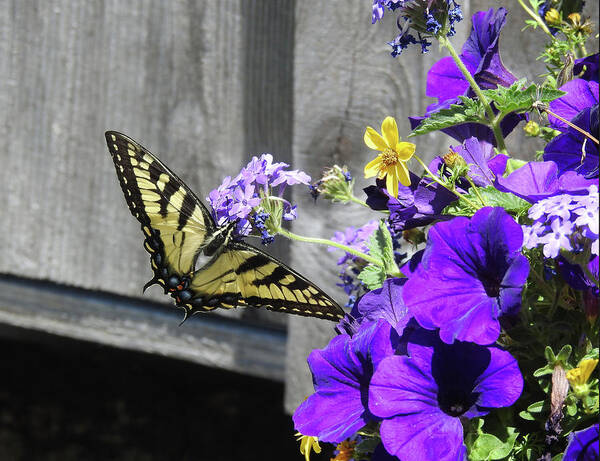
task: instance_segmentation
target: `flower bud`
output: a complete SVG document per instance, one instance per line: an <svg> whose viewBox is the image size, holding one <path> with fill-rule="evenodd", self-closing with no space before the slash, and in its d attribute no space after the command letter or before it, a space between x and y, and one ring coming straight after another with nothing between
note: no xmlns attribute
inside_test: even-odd
<svg viewBox="0 0 600 461"><path fill-rule="evenodd" d="M562 20L561 16L559 12L559 11L554 8L550 8L546 13L544 17L544 19L547 24L551 26L558 26L561 24Z"/></svg>
<svg viewBox="0 0 600 461"><path fill-rule="evenodd" d="M329 200L345 203L352 201L354 181L346 166L341 167L335 164L334 166L325 170L322 176L317 182L310 187L311 193L315 198L320 195Z"/></svg>
<svg viewBox="0 0 600 461"><path fill-rule="evenodd" d="M540 133L540 128L539 124L532 120L530 120L523 128L526 135L533 137L537 137Z"/></svg>
<svg viewBox="0 0 600 461"><path fill-rule="evenodd" d="M469 167L463 157L458 153L452 150L448 151L450 152L441 157L444 163L452 172L453 177L457 178L460 177L466 177L469 172Z"/></svg>

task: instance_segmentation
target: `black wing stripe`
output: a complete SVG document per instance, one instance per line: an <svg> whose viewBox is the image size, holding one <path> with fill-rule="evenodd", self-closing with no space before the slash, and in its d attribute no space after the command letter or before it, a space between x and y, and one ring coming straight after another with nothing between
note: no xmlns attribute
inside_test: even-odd
<svg viewBox="0 0 600 461"><path fill-rule="evenodd" d="M185 226L192 215L188 210L194 210L196 203L194 197L189 194L186 194L183 200L181 207L182 212L179 214L178 221L177 230L182 230Z"/></svg>
<svg viewBox="0 0 600 461"><path fill-rule="evenodd" d="M250 258L244 261L235 271L237 275L253 270L255 270L269 263L270 259L261 254L255 254Z"/></svg>

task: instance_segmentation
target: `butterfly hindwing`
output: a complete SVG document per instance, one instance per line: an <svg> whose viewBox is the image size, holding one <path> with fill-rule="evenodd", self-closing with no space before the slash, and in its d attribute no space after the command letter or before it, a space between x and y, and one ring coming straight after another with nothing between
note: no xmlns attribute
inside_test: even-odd
<svg viewBox="0 0 600 461"><path fill-rule="evenodd" d="M204 299L205 304L211 302L217 307L234 308L236 304L266 308L275 311L335 320L343 317L344 313L334 300L301 275L276 259L254 247L242 242L230 242L214 259L196 273L190 282L190 290L197 296Z"/></svg>
<svg viewBox="0 0 600 461"><path fill-rule="evenodd" d="M125 198L131 212L141 224L145 237L144 247L150 253L154 277L145 287L157 282L174 298L177 306L185 309L186 315L218 308L233 308L239 306L265 307L271 310L334 320L343 317L344 312L329 296L295 271L258 249L242 242L235 242L231 238L235 223L218 228L208 210L189 188L157 158L137 142L119 132L109 131L105 136ZM202 252L211 259L202 267L195 269L196 259Z"/></svg>

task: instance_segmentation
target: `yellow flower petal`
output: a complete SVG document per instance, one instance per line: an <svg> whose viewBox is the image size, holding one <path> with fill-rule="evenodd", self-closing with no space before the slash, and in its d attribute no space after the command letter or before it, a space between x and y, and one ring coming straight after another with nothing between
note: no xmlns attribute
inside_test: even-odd
<svg viewBox="0 0 600 461"><path fill-rule="evenodd" d="M405 164L403 163L398 163L396 166L396 174L399 181L402 185L406 186L410 186L411 182L409 172Z"/></svg>
<svg viewBox="0 0 600 461"><path fill-rule="evenodd" d="M398 144L399 138L397 124L393 117L388 116L383 120L381 127L383 137L388 147L393 148Z"/></svg>
<svg viewBox="0 0 600 461"><path fill-rule="evenodd" d="M386 188L389 194L397 198L398 194L398 180L396 176L393 171L395 169L392 167L393 168L389 168L387 173L386 180Z"/></svg>
<svg viewBox="0 0 600 461"><path fill-rule="evenodd" d="M385 141L379 133L372 127L368 126L364 134L364 141L367 146L372 149L375 150L383 151L388 148L388 146Z"/></svg>
<svg viewBox="0 0 600 461"><path fill-rule="evenodd" d="M379 173L382 164L382 160L380 156L377 156L375 159L370 162L365 166L364 171L365 178L369 178L375 176Z"/></svg>
<svg viewBox="0 0 600 461"><path fill-rule="evenodd" d="M407 161L414 155L416 148L415 144L408 142L399 142L394 146L396 146L396 150L399 159L403 161Z"/></svg>
<svg viewBox="0 0 600 461"><path fill-rule="evenodd" d="M573 386L584 385L589 379L593 371L598 363L598 359L587 359L581 361L577 367L568 371L566 376L569 381Z"/></svg>
<svg viewBox="0 0 600 461"><path fill-rule="evenodd" d="M318 438L313 436L305 436L299 433L296 433L297 439L300 443L300 451L305 457L305 461L310 461L311 450L314 450L318 455L321 451L321 448L319 444Z"/></svg>

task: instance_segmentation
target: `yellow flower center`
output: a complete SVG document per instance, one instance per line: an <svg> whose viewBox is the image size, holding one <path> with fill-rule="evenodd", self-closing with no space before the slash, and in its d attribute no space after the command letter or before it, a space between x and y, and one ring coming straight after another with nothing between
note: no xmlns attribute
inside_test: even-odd
<svg viewBox="0 0 600 461"><path fill-rule="evenodd" d="M338 453L335 458L331 458L331 461L347 461L351 459L354 455L354 451L356 443L356 441L343 440L339 445L338 443L337 447Z"/></svg>
<svg viewBox="0 0 600 461"><path fill-rule="evenodd" d="M387 148L383 151L380 154L382 162L385 167L388 167L397 164L399 161L399 157L397 152L390 148Z"/></svg>

